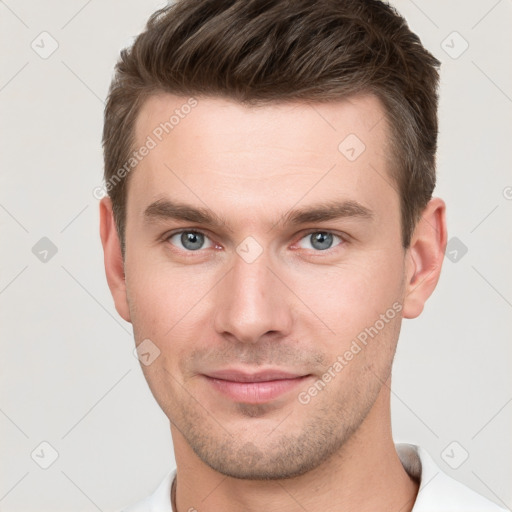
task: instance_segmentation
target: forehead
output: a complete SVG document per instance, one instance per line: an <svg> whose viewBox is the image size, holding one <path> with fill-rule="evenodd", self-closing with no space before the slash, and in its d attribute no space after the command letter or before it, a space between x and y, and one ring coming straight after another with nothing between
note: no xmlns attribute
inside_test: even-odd
<svg viewBox="0 0 512 512"><path fill-rule="evenodd" d="M388 128L382 103L373 95L362 95L338 102L320 103L278 103L261 106L247 106L226 99L205 97L179 97L169 94L159 94L149 98L141 108L135 127L135 148L150 147L133 172L128 192L128 203L140 213L151 202L164 195L182 199L191 204L221 208L227 205L262 215L269 207L285 209L298 202L305 204L323 199L357 199L349 195L359 195L360 202L371 201L379 195L397 196L388 176Z"/></svg>
<svg viewBox="0 0 512 512"><path fill-rule="evenodd" d="M387 136L387 125L385 112L381 101L375 95L365 94L334 102L317 103L311 102L297 102L275 103L253 106L245 105L231 100L215 97L182 97L164 93L151 95L142 106L136 121L135 136L138 145L143 144L147 136L151 136L158 143L172 143L172 138L180 137L181 141L199 128L202 132L189 139L194 145L204 141L206 132L214 138L218 134L216 143L220 145L236 145L237 149L242 150L264 143L273 145L291 143L305 143L304 149L318 150L321 143L332 152L340 149L331 143L350 133L373 145L380 142L384 143ZM229 138L220 139L221 135L229 135ZM312 137L316 132L320 137ZM378 124L380 129L373 130ZM247 139L252 136L257 138Z"/></svg>

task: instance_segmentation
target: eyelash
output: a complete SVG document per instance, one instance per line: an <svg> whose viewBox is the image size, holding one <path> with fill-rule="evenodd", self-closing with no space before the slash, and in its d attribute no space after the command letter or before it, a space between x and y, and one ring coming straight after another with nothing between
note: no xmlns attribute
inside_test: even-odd
<svg viewBox="0 0 512 512"><path fill-rule="evenodd" d="M317 229L311 229L303 234L294 245L296 245L305 238L310 235L316 233L325 233L330 234L340 239L339 243L328 249L323 250L305 249L319 255L326 254L330 254L338 248L348 242L348 236L335 233L333 231ZM213 241L207 233L198 229L181 229L176 231L171 232L164 235L163 241L172 245L169 241L173 236L184 233L188 233L201 234L211 241L214 246L219 245ZM191 250L181 249L174 246L176 250L192 255L195 253L200 253L206 249L199 249L195 251Z"/></svg>

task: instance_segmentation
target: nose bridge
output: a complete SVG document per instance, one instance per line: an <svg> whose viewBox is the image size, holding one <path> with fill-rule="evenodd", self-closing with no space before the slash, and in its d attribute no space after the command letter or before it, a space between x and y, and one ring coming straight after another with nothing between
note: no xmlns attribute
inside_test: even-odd
<svg viewBox="0 0 512 512"><path fill-rule="evenodd" d="M288 333L291 326L291 314L283 286L279 283L274 274L269 268L270 264L270 259L266 253L262 251L254 258L254 251L249 259L243 251L243 244L241 244L242 251L234 255L232 270L221 283L219 300L216 310L215 327L220 334L230 334L240 341L247 342L256 342L264 335L270 332L284 335Z"/></svg>

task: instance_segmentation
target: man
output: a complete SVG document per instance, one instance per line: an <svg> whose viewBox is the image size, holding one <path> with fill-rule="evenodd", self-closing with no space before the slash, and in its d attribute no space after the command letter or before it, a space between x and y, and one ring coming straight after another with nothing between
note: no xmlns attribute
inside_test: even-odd
<svg viewBox="0 0 512 512"><path fill-rule="evenodd" d="M132 323L141 366L154 396L170 422L177 466L151 496L126 511L328 511L341 510L438 511L501 510L497 506L442 473L422 447L393 443L390 418L391 369L402 319L418 317L438 281L446 244L445 204L433 196L437 137L438 63L390 6L375 0L182 0L155 13L131 49L122 51L106 104L103 140L107 197L100 202L101 230L107 280L120 316Z"/></svg>

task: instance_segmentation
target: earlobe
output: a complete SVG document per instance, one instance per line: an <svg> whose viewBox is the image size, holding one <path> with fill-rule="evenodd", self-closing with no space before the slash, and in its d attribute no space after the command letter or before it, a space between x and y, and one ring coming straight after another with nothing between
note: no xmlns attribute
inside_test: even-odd
<svg viewBox="0 0 512 512"><path fill-rule="evenodd" d="M406 255L406 282L403 313L404 318L414 318L420 315L423 310L426 301L435 289L440 276L447 240L446 220L445 213L446 208L444 201L439 198L434 198L427 204L411 238L411 243Z"/></svg>
<svg viewBox="0 0 512 512"><path fill-rule="evenodd" d="M109 197L102 198L99 205L100 211L100 235L104 253L104 262L107 281L115 304L116 310L125 321L129 322L131 321L127 299L124 266L119 237L116 228L112 208L112 203Z"/></svg>

